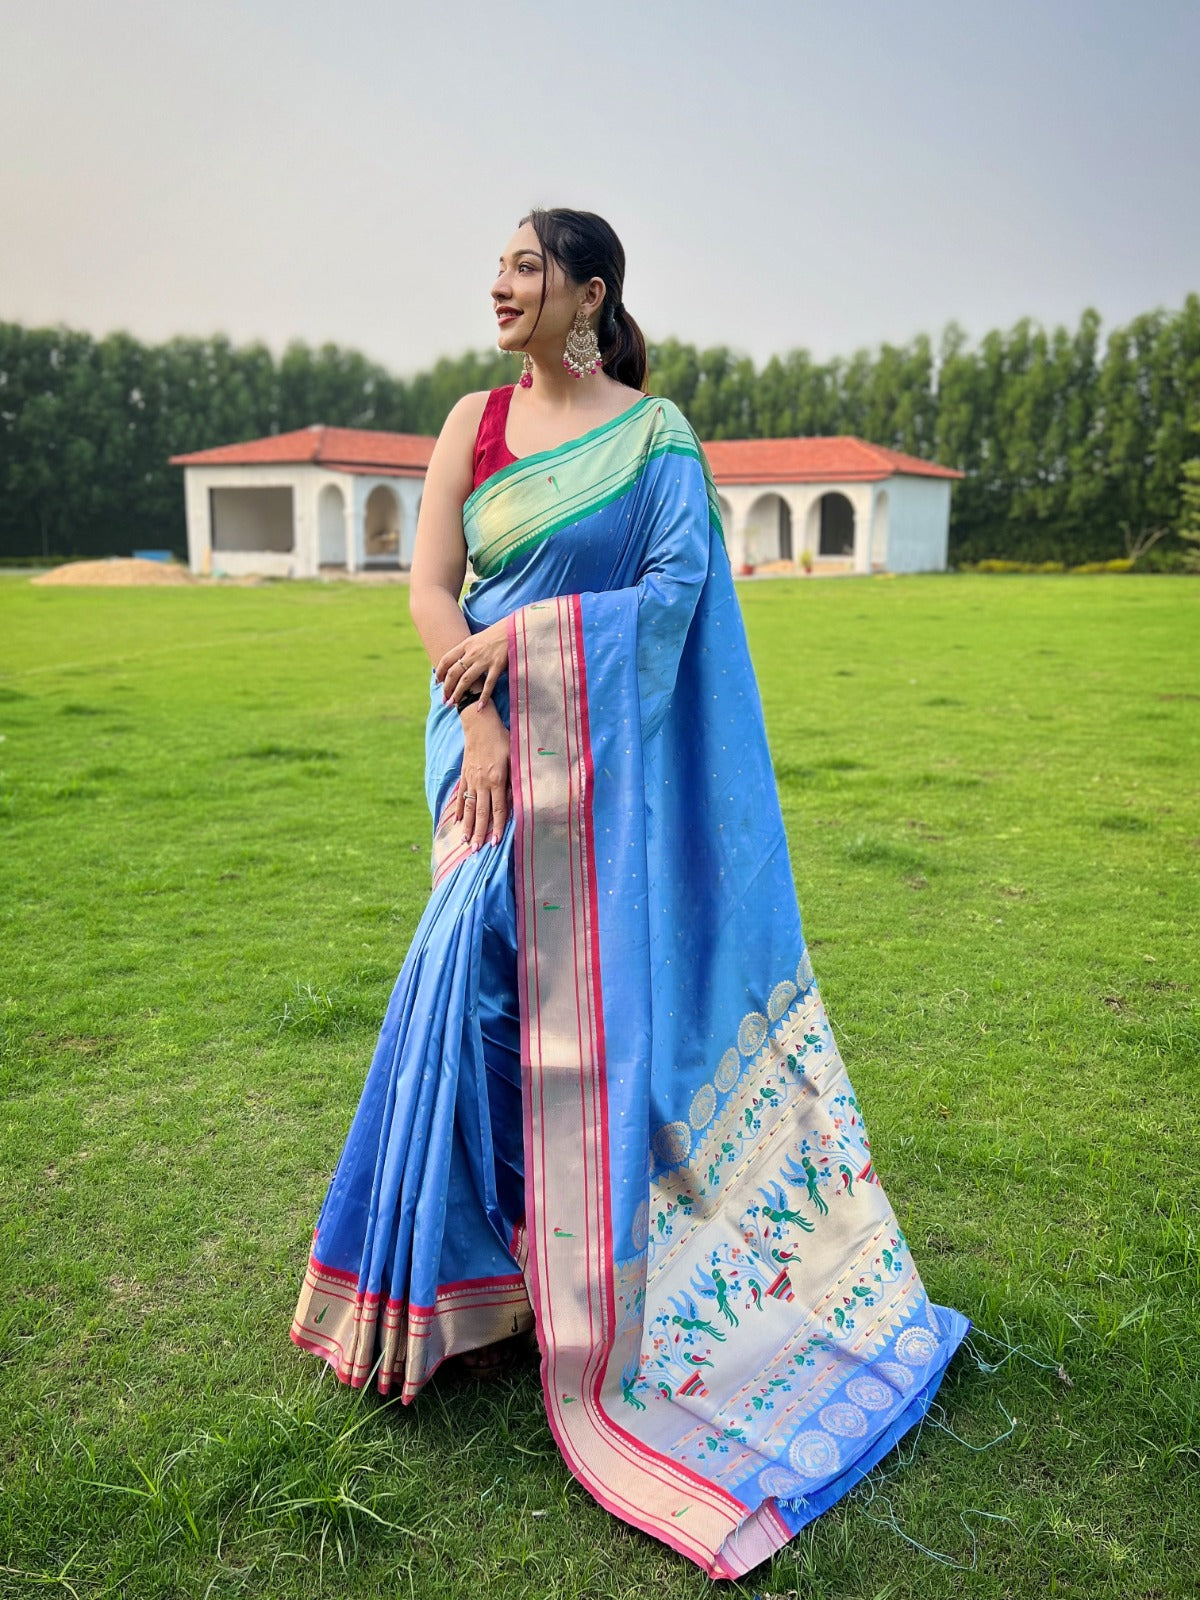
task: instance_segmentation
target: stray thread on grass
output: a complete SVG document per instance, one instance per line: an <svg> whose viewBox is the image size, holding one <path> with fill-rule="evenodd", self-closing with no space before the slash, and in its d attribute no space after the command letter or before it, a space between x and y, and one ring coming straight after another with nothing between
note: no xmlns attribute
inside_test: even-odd
<svg viewBox="0 0 1200 1600"><path fill-rule="evenodd" d="M912 1547L939 1563L958 1570L975 1571L978 1565L978 1536L967 1518L976 1517L1013 1524L1012 1517L975 1508L965 1508L958 1512L958 1518L971 1540L971 1559L965 1563L925 1545L899 1525L891 1498L881 1492L880 1485L911 1464L917 1449L921 1433L927 1422L974 1453L982 1453L1010 1438L1020 1422L997 1400L998 1405L1008 1424L1006 1429L983 1445L975 1445L960 1436L946 1421L946 1413L940 1402L932 1401L897 1451L894 1466L863 1477L846 1497L857 1500L865 1516L896 1534ZM1014 1355L1020 1355L1035 1365L1056 1372L1065 1379L1065 1372L1060 1363L1043 1361L1022 1346L1014 1346L997 1336L976 1328L972 1332L1001 1346L1007 1353L994 1364L984 1359L969 1336L962 1342L982 1373L991 1375ZM876 1515L871 1508L878 1502L886 1509L886 1516Z"/></svg>
<svg viewBox="0 0 1200 1600"><path fill-rule="evenodd" d="M908 1544L939 1563L960 1570L975 1571L978 1565L978 1537L966 1517L975 1516L1012 1523L1013 1519L1003 1514L991 1513L978 1508L966 1508L957 1514L971 1541L971 1559L965 1563L925 1545L903 1529L897 1521L894 1507L889 1497L881 1493L879 1486L911 1463L915 1455L920 1435L928 1419L927 1409L909 1437L907 1457L898 1449L896 1465L874 1477L865 1477L847 1496L859 1500L864 1516L897 1534ZM1016 1424L1010 1417L1010 1428L984 1446L967 1446L973 1450L986 1450L1009 1436ZM948 1433L960 1443L966 1443L945 1424L934 1419L933 1426ZM879 1500L886 1508L887 1516L877 1516L869 1508Z"/></svg>
<svg viewBox="0 0 1200 1600"><path fill-rule="evenodd" d="M1014 1355L1020 1355L1034 1365L1047 1370L1055 1371L1061 1376L1064 1372L1062 1365L1054 1361L1042 1361L1032 1354L1025 1345L1012 1345L998 1336L975 1326L971 1332L963 1341L963 1347L969 1351L980 1371L986 1374L994 1373ZM1007 1353L999 1360L993 1363L987 1362L975 1347L973 1340L977 1337L991 1340L1002 1347Z"/></svg>
<svg viewBox="0 0 1200 1600"><path fill-rule="evenodd" d="M999 1400L997 1402L1009 1425L1005 1430L987 1443L982 1445L973 1445L956 1433L945 1420L945 1412L938 1401L930 1402L929 1412L936 1411L940 1415L932 1419L932 1426L945 1433L961 1445L975 1453L982 1453L1007 1439L1016 1429L1019 1419L1012 1417L1007 1411Z"/></svg>
<svg viewBox="0 0 1200 1600"><path fill-rule="evenodd" d="M969 1562L961 1562L948 1555L925 1545L906 1532L897 1522L893 1505L888 1497L879 1493L872 1484L872 1492L863 1505L863 1514L869 1519L897 1534L908 1544L939 1563L958 1570L975 1571L978 1566L978 1538L967 1518L976 1516L1013 1524L1013 1519L1007 1515L987 1512L976 1508L967 1508L957 1514L971 1541L971 1557ZM868 1508L878 1498L888 1508L886 1517L877 1516Z"/></svg>

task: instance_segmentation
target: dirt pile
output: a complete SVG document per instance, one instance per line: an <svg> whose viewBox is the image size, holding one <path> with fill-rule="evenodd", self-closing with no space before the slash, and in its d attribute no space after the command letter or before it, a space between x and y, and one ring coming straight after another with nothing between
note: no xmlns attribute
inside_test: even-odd
<svg viewBox="0 0 1200 1600"><path fill-rule="evenodd" d="M32 584L91 586L156 586L190 584L196 581L188 569L180 564L135 558L110 558L102 560L67 562L29 580Z"/></svg>

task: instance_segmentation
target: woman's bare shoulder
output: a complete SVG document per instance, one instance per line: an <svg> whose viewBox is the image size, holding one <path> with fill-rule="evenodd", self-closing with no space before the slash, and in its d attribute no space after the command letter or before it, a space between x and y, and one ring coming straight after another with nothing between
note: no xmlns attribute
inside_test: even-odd
<svg viewBox="0 0 1200 1600"><path fill-rule="evenodd" d="M442 426L442 433L449 431L456 433L477 428L492 391L483 390L470 392L460 397L450 409Z"/></svg>
<svg viewBox="0 0 1200 1600"><path fill-rule="evenodd" d="M473 469L474 444L491 390L469 392L458 399L451 407L436 438L427 473L427 484L430 477L439 483L444 475L454 483L463 501L470 491Z"/></svg>

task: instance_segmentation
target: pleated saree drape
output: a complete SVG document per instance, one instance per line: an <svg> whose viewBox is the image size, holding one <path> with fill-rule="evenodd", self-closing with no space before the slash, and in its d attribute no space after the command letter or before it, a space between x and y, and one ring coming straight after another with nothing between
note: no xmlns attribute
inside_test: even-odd
<svg viewBox="0 0 1200 1600"><path fill-rule="evenodd" d="M329 1360L343 1380L413 1397L441 1358L537 1323L546 1414L570 1470L602 1504L721 1578L745 1573L846 1492L925 1412L969 1321L930 1300L873 1166L864 1121L828 1023L805 944L758 691L706 461L690 426L673 403L651 396L571 443L515 461L479 485L463 508L476 582L462 601L472 631L506 618L510 656L495 702L510 731L514 811L499 845L468 855L451 820L462 757L462 726L431 679L426 788L434 826L433 891L396 984L355 1119L319 1218L291 1337Z"/></svg>

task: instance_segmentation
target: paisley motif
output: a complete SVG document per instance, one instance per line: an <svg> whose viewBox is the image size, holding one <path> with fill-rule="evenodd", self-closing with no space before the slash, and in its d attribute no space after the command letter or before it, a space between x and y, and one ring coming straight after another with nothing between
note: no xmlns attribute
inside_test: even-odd
<svg viewBox="0 0 1200 1600"><path fill-rule="evenodd" d="M806 948L802 953L796 969L796 983L801 994L806 991L815 983L815 976L810 957Z"/></svg>
<svg viewBox="0 0 1200 1600"><path fill-rule="evenodd" d="M649 1208L648 1201L643 1200L636 1209L631 1224L631 1236L634 1249L639 1252L646 1248L648 1241Z"/></svg>

